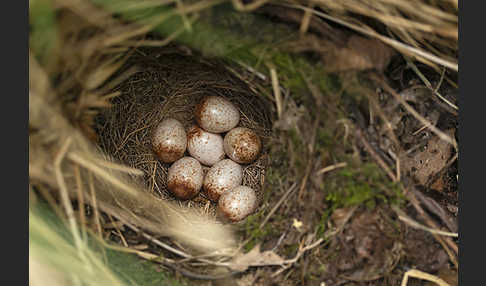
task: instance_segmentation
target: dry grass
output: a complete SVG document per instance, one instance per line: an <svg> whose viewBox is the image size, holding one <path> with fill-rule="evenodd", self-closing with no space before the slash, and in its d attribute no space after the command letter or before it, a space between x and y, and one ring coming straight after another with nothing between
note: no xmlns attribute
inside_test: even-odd
<svg viewBox="0 0 486 286"><path fill-rule="evenodd" d="M194 209L186 209L177 205L164 200L156 199L142 186L132 180L132 176L113 168L108 168L98 163L100 160L111 161L108 156L104 155L99 151L76 130L69 125L66 120L43 102L40 98L32 93L29 98L31 122L35 127L35 123L40 121L44 122L44 118L49 118L50 122L42 127L44 132L51 134L55 131L59 141L49 144L46 137L40 132L31 136L30 145L29 172L32 180L43 182L56 189L66 190L71 198L76 199L76 189L88 190L93 186L98 205L101 210L119 219L160 235L173 237L201 250L210 250L223 249L231 246L234 241L229 230L211 218ZM64 161L59 164L59 168L52 164L54 160L49 154L60 144L64 144L67 140L71 140L72 144L65 151ZM81 180L75 180L74 166L79 166L81 170ZM88 203L93 204L92 196L86 191L85 198ZM89 185L91 177L94 183ZM58 174L62 174L61 181ZM84 185L77 185L80 181Z"/></svg>
<svg viewBox="0 0 486 286"><path fill-rule="evenodd" d="M101 211L141 229L162 236L168 236L182 242L198 251L204 252L232 248L235 242L232 231L198 209L183 207L172 202L155 198L146 187L137 180L137 172L120 165L101 151L92 141L97 137L92 127L95 118L101 109L111 107L110 100L119 94L103 91L101 88L112 75L128 58L119 52L112 54L110 50L123 40L131 39L138 34L140 27L129 24L123 24L87 2L71 1L62 1L60 15L61 37L65 38L63 51L58 58L58 70L45 70L36 60L34 56L30 55L29 94L29 173L32 184L46 186L68 196L72 200L78 199L81 189L85 201L92 206L97 205ZM49 74L59 74L55 86L49 78ZM126 37L116 40L108 40L123 33ZM92 14L101 16L92 18Z"/></svg>
<svg viewBox="0 0 486 286"><path fill-rule="evenodd" d="M397 1L383 0L370 2L358 0L338 1L317 0L312 2L312 8L302 5L296 5L293 1L289 4L282 4L285 6L310 12L325 19L353 30L364 35L375 38L394 48L403 54L411 57L434 68L440 73L440 66L444 66L454 71L458 72L458 10L456 1L427 3L426 1ZM374 27L369 19L375 20ZM321 11L314 9L319 7Z"/></svg>

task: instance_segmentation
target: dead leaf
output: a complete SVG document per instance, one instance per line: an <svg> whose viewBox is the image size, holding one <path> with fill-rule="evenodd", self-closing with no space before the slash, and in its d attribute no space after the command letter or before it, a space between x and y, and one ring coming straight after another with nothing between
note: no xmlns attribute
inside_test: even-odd
<svg viewBox="0 0 486 286"><path fill-rule="evenodd" d="M443 190L445 186L445 179L443 174L442 176L441 176L431 184L430 188L434 190L436 190L440 192L443 191Z"/></svg>
<svg viewBox="0 0 486 286"><path fill-rule="evenodd" d="M346 208L339 208L334 210L331 216L331 219L335 227L342 227L349 219L356 209L356 207L350 207Z"/></svg>
<svg viewBox="0 0 486 286"><path fill-rule="evenodd" d="M446 166L452 151L451 145L447 142L441 139L437 136L433 136L427 143L426 147L421 151L415 153L411 156L407 157L402 160L402 167L405 173L410 172L420 185L426 185L428 181L441 171ZM454 130L451 129L445 132L447 134L452 137L454 136Z"/></svg>
<svg viewBox="0 0 486 286"><path fill-rule="evenodd" d="M348 40L345 47L338 47L338 46L326 53L321 54L327 70L334 72L337 72L351 70L362 70L375 69L382 72L387 66L392 58L396 53L393 49L376 39L365 38L360 36L353 35Z"/></svg>
<svg viewBox="0 0 486 286"><path fill-rule="evenodd" d="M457 286L458 284L458 274L456 270L448 268L449 267L445 267L440 270L439 269L438 278L439 278L443 280L448 284L451 286ZM427 281L426 286L436 286L437 284L432 282L428 282Z"/></svg>
<svg viewBox="0 0 486 286"><path fill-rule="evenodd" d="M248 253L239 255L234 258L232 263L230 264L230 268L233 270L242 272L247 270L251 266L255 266L278 265L282 265L284 261L281 257L272 251L268 251L260 252L260 245L257 245L250 251Z"/></svg>
<svg viewBox="0 0 486 286"><path fill-rule="evenodd" d="M307 112L306 108L303 106L297 107L294 102L289 102L284 110L281 118L274 123L274 128L277 129L286 131L289 130L294 129L298 129L298 124L299 122Z"/></svg>

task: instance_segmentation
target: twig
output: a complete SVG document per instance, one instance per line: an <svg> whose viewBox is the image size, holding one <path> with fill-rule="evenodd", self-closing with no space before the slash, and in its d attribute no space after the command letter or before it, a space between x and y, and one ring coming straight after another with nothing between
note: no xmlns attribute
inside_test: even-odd
<svg viewBox="0 0 486 286"><path fill-rule="evenodd" d="M396 158L396 171L397 181L401 181L401 175L400 160L399 158Z"/></svg>
<svg viewBox="0 0 486 286"><path fill-rule="evenodd" d="M160 263L182 274L183 275L192 279L203 280L217 280L230 277L236 274L240 273L240 271L231 271L227 273L216 275L211 275L195 273L184 269L174 264L163 261L160 262Z"/></svg>
<svg viewBox="0 0 486 286"><path fill-rule="evenodd" d="M269 219L276 211L283 202L284 201L286 200L289 195L295 188L297 184L295 181L291 186L284 194L268 214L260 225L259 228L261 229L266 224Z"/></svg>
<svg viewBox="0 0 486 286"><path fill-rule="evenodd" d="M278 118L280 119L282 115L283 109L282 98L277 74L276 70L273 66L271 69L270 67L270 71L272 86L274 93L277 110Z"/></svg>
<svg viewBox="0 0 486 286"><path fill-rule="evenodd" d="M235 9L241 12L248 12L257 9L270 1L268 0L259 0L253 1L247 4L244 4L240 1L242 0L232 0L232 3Z"/></svg>
<svg viewBox="0 0 486 286"><path fill-rule="evenodd" d="M116 250L136 254L144 259L154 262L159 263L176 271L187 277L192 279L205 280L217 280L229 277L239 273L239 271L232 271L227 273L216 275L211 275L195 273L184 269L177 265L181 261L174 261L171 259L166 258L147 252L140 251L136 249L127 247L115 246L110 244L106 244L102 239L100 242L107 247Z"/></svg>
<svg viewBox="0 0 486 286"><path fill-rule="evenodd" d="M309 156L308 157L308 161L305 172L304 177L301 184L298 195L299 200L302 198L307 182L309 176L311 172L314 161L312 158L313 158L313 154L315 142L319 121L319 117L317 117L314 121L313 127L313 131L309 145L308 152Z"/></svg>
<svg viewBox="0 0 486 286"><path fill-rule="evenodd" d="M342 231L349 220L357 209L358 208L358 204L350 209L346 215L342 220L342 222L334 231L330 232L327 236L328 238Z"/></svg>
<svg viewBox="0 0 486 286"><path fill-rule="evenodd" d="M74 167L74 172L76 180L77 188L76 187L78 202L79 214L80 218L82 233L83 235L83 239L86 239L86 222L85 207L84 192L82 184L80 170L79 165L75 164L74 163L73 169Z"/></svg>
<svg viewBox="0 0 486 286"><path fill-rule="evenodd" d="M357 136L361 141L368 152L383 169L386 173L392 180L393 182L397 182L397 178L388 166L383 160L376 152L373 148L364 137L361 130L357 127L356 134Z"/></svg>
<svg viewBox="0 0 486 286"><path fill-rule="evenodd" d="M395 182L397 182L395 175L391 171L383 160L379 156L374 150L371 146L364 138L360 130L358 128L356 132L358 138L360 138L364 145L367 150L370 154L378 163L385 171L390 178ZM432 220L424 211L420 206L420 205L413 193L409 192L402 184L402 190L419 214L424 218L427 225L433 229L438 229L438 227ZM450 251L449 247L451 247L456 254L458 250L456 244L449 239L451 238L447 237L443 238L434 233L431 233L434 237L444 248L448 254L451 260L456 267L458 266L456 256Z"/></svg>
<svg viewBox="0 0 486 286"><path fill-rule="evenodd" d="M413 269L411 269L406 272L403 277L401 284L401 286L407 286L409 277L417 278L430 281L435 283L439 285L440 286L450 286L449 284L442 279L438 277L419 270Z"/></svg>
<svg viewBox="0 0 486 286"><path fill-rule="evenodd" d="M154 190L156 182L155 178L157 167L157 161L154 161L154 167L151 178L152 183L151 184L151 193L154 193ZM157 187L157 191L158 190L160 195L162 195L159 189Z"/></svg>
<svg viewBox="0 0 486 286"><path fill-rule="evenodd" d="M426 86L428 88L438 97L448 105L454 109L459 111L459 108L441 95L438 91L442 82L444 77L445 69L443 69L440 80L436 88L433 88L432 85L428 79L423 74L418 68L409 58L405 56L407 63L422 81Z"/></svg>
<svg viewBox="0 0 486 286"><path fill-rule="evenodd" d="M109 214L107 214L109 218L117 233L122 241L123 245L126 247L128 247L128 242L127 244L126 240L120 230L118 226L114 221L112 216Z"/></svg>
<svg viewBox="0 0 486 286"><path fill-rule="evenodd" d="M346 167L347 165L347 163L346 162L343 162L339 163L325 167L321 169L316 172L316 175L321 175L328 172L332 171L336 169Z"/></svg>
<svg viewBox="0 0 486 286"><path fill-rule="evenodd" d="M411 134L414 136L421 132L422 131L428 127L424 125L425 126L423 126L417 130L413 133Z"/></svg>
<svg viewBox="0 0 486 286"><path fill-rule="evenodd" d="M415 195L415 190L410 191L402 185L402 190L405 195L412 204L415 209L424 219L427 225L432 228L437 229L439 228L425 212L420 205L420 204ZM442 237L436 234L432 233L433 237L440 243L445 250L449 256L453 264L458 268L458 263L455 254L457 255L458 251L457 245L448 237ZM450 247L454 252L452 254Z"/></svg>
<svg viewBox="0 0 486 286"><path fill-rule="evenodd" d="M443 231L426 227L410 218L402 211L395 207L394 206L394 211L398 213L398 218L412 227L430 232L431 233L446 236L454 237L458 237L458 233L455 233Z"/></svg>
<svg viewBox="0 0 486 286"><path fill-rule="evenodd" d="M309 27L310 22L312 17L312 11L314 7L315 4L314 1L310 1L309 5L309 9L312 9L304 11L304 15L303 15L299 31L301 35L304 35L307 31Z"/></svg>
<svg viewBox="0 0 486 286"><path fill-rule="evenodd" d="M310 10L313 13L326 19L332 21L348 28L356 31L368 36L376 38L389 45L404 53L410 53L427 60L446 67L455 71L458 71L458 64L453 62L448 61L440 58L432 54L417 48L408 45L393 39L384 36L372 30L368 30L353 24L346 22L342 20L329 15L309 8L304 6L299 5L287 4L278 4L280 5L293 8L300 9L304 11Z"/></svg>
<svg viewBox="0 0 486 286"><path fill-rule="evenodd" d="M129 223L125 221L123 223L134 231L141 234L144 237L153 243L165 249L182 257L187 258L193 258L192 256L184 252L174 248L162 242L154 237L150 235L145 233L138 228Z"/></svg>
<svg viewBox="0 0 486 286"><path fill-rule="evenodd" d="M370 92L364 92L367 97L370 103L379 117L383 120L386 131L391 139L395 145L399 153L401 150L401 146L397 137L395 133L392 125L388 117L383 110L379 104L376 98L376 92Z"/></svg>
<svg viewBox="0 0 486 286"><path fill-rule="evenodd" d="M395 91L387 84L383 78L372 74L371 78L382 85L384 89L392 95L398 101L403 105L405 109L424 125L426 126L441 139L445 141L454 146L457 151L457 142L449 136L434 126L431 122L426 119L421 115L411 106Z"/></svg>
<svg viewBox="0 0 486 286"><path fill-rule="evenodd" d="M217 262L202 258L193 256L182 251L174 248L166 244L154 237L142 231L138 228L125 221L124 222L125 225L130 228L134 231L140 234L147 239L153 243L167 250L184 258L186 258L182 261L193 260L195 260L208 264L216 266L228 267L230 265L229 263L221 262Z"/></svg>
<svg viewBox="0 0 486 286"><path fill-rule="evenodd" d="M271 250L271 251L275 251L280 245L288 233L287 229L285 232L281 234L281 235L277 241L275 245Z"/></svg>
<svg viewBox="0 0 486 286"><path fill-rule="evenodd" d="M416 196L421 203L432 213L441 219L444 224L448 227L450 231L455 232L457 232L457 223L454 223L454 221L452 217L446 213L446 211L434 200L426 196L423 193L419 192L415 192Z"/></svg>
<svg viewBox="0 0 486 286"><path fill-rule="evenodd" d="M282 268L271 275L271 277L274 277L278 275L282 272L289 268L307 251L320 245L324 240L325 239L321 238L320 239L311 244L307 246L303 247L301 246L305 243L303 242L299 245L299 249L297 254L296 254L294 258L286 260L281 263Z"/></svg>

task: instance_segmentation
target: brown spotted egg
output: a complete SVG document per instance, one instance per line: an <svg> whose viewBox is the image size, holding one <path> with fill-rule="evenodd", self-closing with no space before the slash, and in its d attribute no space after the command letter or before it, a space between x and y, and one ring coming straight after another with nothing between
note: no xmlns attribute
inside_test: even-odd
<svg viewBox="0 0 486 286"><path fill-rule="evenodd" d="M195 118L199 126L208 132L217 133L227 132L236 126L240 120L240 116L239 112L233 103L221 96L207 96L200 101L196 107L195 112Z"/></svg>
<svg viewBox="0 0 486 286"><path fill-rule="evenodd" d="M187 149L190 155L196 159L202 164L209 166L211 166L220 161L225 157L225 153L223 147L223 138L221 135L208 132L197 126L193 125L187 132Z"/></svg>
<svg viewBox="0 0 486 286"><path fill-rule="evenodd" d="M199 192L202 186L203 180L203 170L201 164L195 159L191 157L183 157L172 164L168 171L168 180L167 187L177 198L185 200L190 199L196 196Z"/></svg>
<svg viewBox="0 0 486 286"><path fill-rule="evenodd" d="M226 154L230 158L234 161L239 163L246 164L253 162L258 156L261 150L262 146L261 141L259 137L253 130L243 127L237 127L228 132L224 138L224 150Z"/></svg>
<svg viewBox="0 0 486 286"><path fill-rule="evenodd" d="M229 220L233 222L237 222L242 220L254 212L257 207L257 197L255 192L252 188L245 186L239 186L231 190L225 191L220 197L218 204L218 213L224 216L224 218Z"/></svg>
<svg viewBox="0 0 486 286"><path fill-rule="evenodd" d="M177 119L168 118L159 123L152 133L152 148L155 153L160 160L166 163L171 163L183 157L187 144L187 138L186 133L182 124Z"/></svg>
<svg viewBox="0 0 486 286"><path fill-rule="evenodd" d="M231 190L240 185L241 185L243 177L243 170L241 166L237 163L229 159L224 159L211 167L205 177L203 183L203 187L207 194L210 200L217 202L221 194L227 190Z"/></svg>

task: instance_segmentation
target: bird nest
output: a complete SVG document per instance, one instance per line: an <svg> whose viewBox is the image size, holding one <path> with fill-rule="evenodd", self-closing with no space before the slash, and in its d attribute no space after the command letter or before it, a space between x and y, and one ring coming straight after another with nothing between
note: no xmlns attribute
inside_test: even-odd
<svg viewBox="0 0 486 286"><path fill-rule="evenodd" d="M112 100L112 107L101 113L97 119L97 128L100 147L120 162L143 171L144 177L134 177L134 180L139 180L155 195L168 200L176 200L167 187L167 175L170 164L159 161L151 148L151 135L154 128L165 118L174 118L180 121L186 129L195 123L194 113L196 105L206 95L216 95L224 97L235 104L241 115L238 126L250 128L260 136L263 146L259 156L252 164L243 165L243 185L254 188L261 203L263 195L262 191L268 159L269 142L271 137L271 119L268 99L256 92L257 79L243 80L245 72L236 73L237 68L217 60L204 59L200 57L157 49L138 49L127 61L124 68L120 69L120 74L130 70L137 70L113 89L121 94ZM199 195L186 203L190 206L198 205L213 213L215 204L210 201L202 189ZM210 167L203 166L204 174Z"/></svg>

